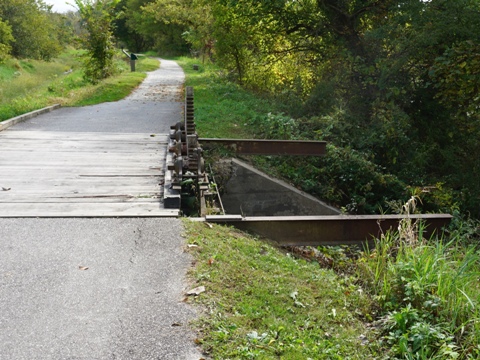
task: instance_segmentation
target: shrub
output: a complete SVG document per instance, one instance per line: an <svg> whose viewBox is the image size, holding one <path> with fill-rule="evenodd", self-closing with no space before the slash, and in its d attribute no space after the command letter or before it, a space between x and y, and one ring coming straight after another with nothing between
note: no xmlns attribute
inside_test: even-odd
<svg viewBox="0 0 480 360"><path fill-rule="evenodd" d="M365 252L357 264L357 277L374 297L378 299L382 315L379 322L386 345L392 347L390 351L393 358L419 359L457 359L478 358L480 335L480 312L478 308L480 299L480 288L477 283L480 272L480 253L476 247L463 245L452 231L449 242L444 238L423 239L422 235L423 225L411 222L407 218L398 231L385 234L382 238L377 240L374 248Z"/></svg>
<svg viewBox="0 0 480 360"><path fill-rule="evenodd" d="M11 47L10 44L14 39L12 35L12 30L10 26L5 22L0 19L0 64L2 63L8 58L11 51Z"/></svg>

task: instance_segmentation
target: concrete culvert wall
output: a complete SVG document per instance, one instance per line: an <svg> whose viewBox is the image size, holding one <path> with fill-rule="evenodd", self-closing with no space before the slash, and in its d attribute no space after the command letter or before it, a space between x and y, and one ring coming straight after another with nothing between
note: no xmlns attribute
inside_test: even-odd
<svg viewBox="0 0 480 360"><path fill-rule="evenodd" d="M222 194L221 197L226 213L230 215L257 216L297 216L320 215L339 215L340 211L309 195L295 188L280 180L272 178L249 165L236 159L230 159L217 164L214 168L214 174Z"/></svg>

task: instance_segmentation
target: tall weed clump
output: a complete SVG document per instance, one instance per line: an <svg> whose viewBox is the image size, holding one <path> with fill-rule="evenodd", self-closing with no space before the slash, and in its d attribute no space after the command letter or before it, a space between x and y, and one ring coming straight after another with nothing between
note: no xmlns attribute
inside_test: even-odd
<svg viewBox="0 0 480 360"><path fill-rule="evenodd" d="M375 248L366 251L358 261L357 274L368 291L377 299L380 309L377 324L382 336L382 343L390 349L390 357L401 359L478 359L480 355L480 288L479 284L480 272L480 252L477 246L467 245L454 232L448 237L434 237L430 239L423 238L424 224L412 221L408 216L415 207L415 199L411 198L404 208L406 216L396 231L388 232L375 242Z"/></svg>

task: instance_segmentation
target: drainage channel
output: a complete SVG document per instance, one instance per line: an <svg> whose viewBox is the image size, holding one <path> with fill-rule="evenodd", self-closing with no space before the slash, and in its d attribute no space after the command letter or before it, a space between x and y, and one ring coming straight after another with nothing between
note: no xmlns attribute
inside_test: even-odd
<svg viewBox="0 0 480 360"><path fill-rule="evenodd" d="M300 155L321 156L325 154L326 142L267 140L199 139L195 130L194 115L193 88L187 86L185 98L185 121L174 125L171 130L165 189L164 206L181 207L186 215L193 216L195 220L228 225L263 236L284 246L354 245L372 241L390 229L397 229L401 220L408 218L402 215L347 215L315 198L283 182L273 178L236 159L232 159L215 165L215 169L207 175L202 157L203 147L227 146L238 154L247 155ZM425 224L425 238L437 233L451 221L452 216L448 214L416 214L407 216L411 221L422 220ZM225 215L209 215L206 204L214 197L220 198L216 186L212 186L211 179L214 172L221 180L224 190L218 211ZM193 206L197 211L187 210Z"/></svg>

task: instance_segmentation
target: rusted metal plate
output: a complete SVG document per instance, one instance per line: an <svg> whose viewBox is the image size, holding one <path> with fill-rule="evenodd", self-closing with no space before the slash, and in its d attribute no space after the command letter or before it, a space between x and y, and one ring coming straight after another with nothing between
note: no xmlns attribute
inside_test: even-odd
<svg viewBox="0 0 480 360"><path fill-rule="evenodd" d="M359 216L345 215L333 215L331 216L302 216L258 217L224 216L207 216L206 221L231 225L245 231L249 231L270 239L284 246L297 246L344 245L363 244L377 238L390 229L397 229L400 221L405 216L397 215L363 215ZM422 215L410 215L411 220L423 219L426 225L424 236L428 238L435 232L440 232L442 227L446 226L450 221L452 216L448 214L426 214Z"/></svg>
<svg viewBox="0 0 480 360"><path fill-rule="evenodd" d="M238 154L251 155L292 155L315 156L325 155L326 149L326 142L320 141L301 141L279 140L270 140L248 139L241 140L239 139L226 139L200 138L199 141L202 147L208 148L210 146L225 146L233 150Z"/></svg>

